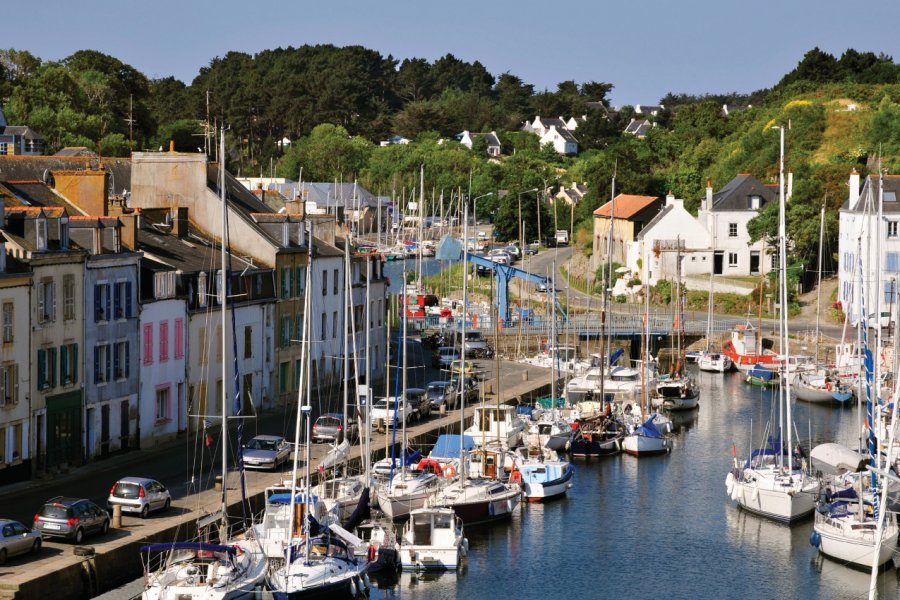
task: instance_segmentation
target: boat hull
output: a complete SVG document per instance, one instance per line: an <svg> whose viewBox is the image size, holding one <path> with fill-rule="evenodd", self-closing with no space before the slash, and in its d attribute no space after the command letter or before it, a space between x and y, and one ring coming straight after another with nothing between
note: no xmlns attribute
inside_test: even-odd
<svg viewBox="0 0 900 600"><path fill-rule="evenodd" d="M621 453L621 441L617 436L612 438L597 440L591 440L584 438L577 439L572 442L571 451L572 455L579 458L609 456L615 455Z"/></svg>
<svg viewBox="0 0 900 600"><path fill-rule="evenodd" d="M633 456L646 456L664 454L670 452L672 448L672 441L667 438L657 438L640 435L628 435L622 441L622 450L626 453Z"/></svg>
<svg viewBox="0 0 900 600"><path fill-rule="evenodd" d="M272 597L276 600L350 600L360 597L358 591L355 595L351 586L351 581L359 590L359 585L356 581L359 577L353 576L339 581L305 589L288 591L272 591Z"/></svg>
<svg viewBox="0 0 900 600"><path fill-rule="evenodd" d="M813 512L815 508L815 501L818 491L818 487L807 492L799 493L792 493L779 489L769 489L740 482L734 482L734 488L731 495L740 508L752 513L781 523L790 524L808 518Z"/></svg>
<svg viewBox="0 0 900 600"><path fill-rule="evenodd" d="M402 571L452 571L457 570L461 561L462 551L460 547L435 548L430 546L426 547L404 545L400 551Z"/></svg>
<svg viewBox="0 0 900 600"><path fill-rule="evenodd" d="M831 527L824 523L822 515L817 515L814 530L819 536L818 545L819 551L827 557L847 565L866 570L870 570L872 566L876 540L875 531L871 530L853 532L852 537L842 534L840 529ZM882 566L892 559L898 536L898 532L896 526L885 530L878 558L878 565Z"/></svg>
<svg viewBox="0 0 900 600"><path fill-rule="evenodd" d="M385 516L392 520L398 520L407 518L412 510L424 507L431 492L423 492L421 493L403 496L379 496L379 506Z"/></svg>

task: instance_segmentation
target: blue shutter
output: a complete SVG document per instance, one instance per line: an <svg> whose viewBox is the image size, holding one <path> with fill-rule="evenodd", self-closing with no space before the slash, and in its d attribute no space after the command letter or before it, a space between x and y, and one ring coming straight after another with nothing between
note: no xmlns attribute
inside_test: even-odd
<svg viewBox="0 0 900 600"><path fill-rule="evenodd" d="M47 349L47 355L48 359L47 370L49 385L51 388L56 386L57 349L55 347Z"/></svg>
<svg viewBox="0 0 900 600"><path fill-rule="evenodd" d="M105 372L106 377L105 381L110 381L111 361L111 346L107 345L106 359Z"/></svg>
<svg viewBox="0 0 900 600"><path fill-rule="evenodd" d="M70 359L71 361L71 379L72 383L78 383L78 372L79 368L78 355L78 344L76 343L71 345Z"/></svg>
<svg viewBox="0 0 900 600"><path fill-rule="evenodd" d="M302 317L301 313L296 315L295 335L296 335L295 339L302 340Z"/></svg>
<svg viewBox="0 0 900 600"><path fill-rule="evenodd" d="M101 319L101 309L102 311L100 292L100 285L95 283L94 290L94 318L95 322L99 322Z"/></svg>
<svg viewBox="0 0 900 600"><path fill-rule="evenodd" d="M121 312L122 301L118 284L113 284L113 313L112 318L119 318L121 315L120 310Z"/></svg>
<svg viewBox="0 0 900 600"><path fill-rule="evenodd" d="M68 375L68 347L65 345L61 346L59 351L60 357L60 383L65 384L70 383L70 378Z"/></svg>
<svg viewBox="0 0 900 600"><path fill-rule="evenodd" d="M132 310L132 282L128 280L125 284L125 299L124 297L125 317L130 319L133 315ZM126 350L126 357L127 355L127 348Z"/></svg>
<svg viewBox="0 0 900 600"><path fill-rule="evenodd" d="M125 362L124 369L124 374L126 378L130 378L130 345L125 341L124 354L124 358Z"/></svg>
<svg viewBox="0 0 900 600"><path fill-rule="evenodd" d="M113 352L113 372L114 378L118 379L120 372L119 355L117 346L119 344L114 344L109 347Z"/></svg>
<svg viewBox="0 0 900 600"><path fill-rule="evenodd" d="M38 350L37 355L37 368L38 388L40 389L45 387L46 381L46 354L44 350Z"/></svg>
<svg viewBox="0 0 900 600"><path fill-rule="evenodd" d="M99 383L100 370L99 353L99 347L95 346L94 349L94 362L93 360L94 368L94 384Z"/></svg>

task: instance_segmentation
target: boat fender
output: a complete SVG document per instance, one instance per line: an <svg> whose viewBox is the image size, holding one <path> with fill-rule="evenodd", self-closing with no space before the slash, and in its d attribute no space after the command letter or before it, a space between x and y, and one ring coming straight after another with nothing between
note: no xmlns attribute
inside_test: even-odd
<svg viewBox="0 0 900 600"><path fill-rule="evenodd" d="M758 498L758 494L759 492L758 487L753 487L753 488L751 492L751 501L755 502Z"/></svg>
<svg viewBox="0 0 900 600"><path fill-rule="evenodd" d="M370 588L371 586L370 580L368 574L364 572L363 576L363 580L365 584L366 589Z"/></svg>
<svg viewBox="0 0 900 600"><path fill-rule="evenodd" d="M727 494L731 496L733 491L734 485L734 477L733 473L729 472L726 477L726 481L725 482Z"/></svg>
<svg viewBox="0 0 900 600"><path fill-rule="evenodd" d="M463 550L465 554L467 554L469 549L469 543L467 538L463 538L462 545Z"/></svg>
<svg viewBox="0 0 900 600"><path fill-rule="evenodd" d="M494 516L495 515L495 511L494 506L492 502L489 502L488 507L488 513L490 516Z"/></svg>
<svg viewBox="0 0 900 600"><path fill-rule="evenodd" d="M507 512L510 513L512 512L513 508L513 501L510 499L508 499L507 502Z"/></svg>
<svg viewBox="0 0 900 600"><path fill-rule="evenodd" d="M740 486L736 483L735 482L730 498L736 502L739 498L741 494L742 490L742 486Z"/></svg>
<svg viewBox="0 0 900 600"><path fill-rule="evenodd" d="M369 545L368 550L368 561L370 562L374 562L376 558L376 547L373 545Z"/></svg>
<svg viewBox="0 0 900 600"><path fill-rule="evenodd" d="M510 483L521 485L522 481L522 477L520 471L514 467L510 475L509 479Z"/></svg>
<svg viewBox="0 0 900 600"><path fill-rule="evenodd" d="M351 578L349 582L350 590L351 597L355 598L357 595L357 586L356 582L354 578Z"/></svg>
<svg viewBox="0 0 900 600"><path fill-rule="evenodd" d="M809 541L812 546L818 548L821 543L821 535L815 530L811 533Z"/></svg>

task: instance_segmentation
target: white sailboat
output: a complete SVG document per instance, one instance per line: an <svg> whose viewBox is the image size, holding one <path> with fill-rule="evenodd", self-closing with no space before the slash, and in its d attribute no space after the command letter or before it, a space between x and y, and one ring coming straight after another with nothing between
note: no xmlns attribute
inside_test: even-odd
<svg viewBox="0 0 900 600"><path fill-rule="evenodd" d="M218 524L220 545L205 541L161 543L147 545L141 548L142 555L146 553L145 572L145 586L141 596L143 600L161 600L167 598L187 598L209 600L237 600L255 598L263 585L268 563L261 543L253 535L231 538L227 516L228 401L227 386L222 386L221 408L222 428L222 501L219 513L198 522L198 529L202 531ZM222 216L221 272L222 276L219 292L222 332L227 331L227 317L228 291L226 252L227 211L224 162L220 162L219 182ZM228 336L222 335L222 382L228 381L225 343ZM221 133L220 157L225 157L224 128Z"/></svg>
<svg viewBox="0 0 900 600"><path fill-rule="evenodd" d="M722 352L713 351L711 341L712 319L714 300L713 276L711 272L709 280L708 305L706 340L706 348L698 354L697 359L698 368L702 371L723 373L731 370L732 366L731 358Z"/></svg>
<svg viewBox="0 0 900 600"><path fill-rule="evenodd" d="M780 433L769 439L769 447L755 450L742 466L739 462L733 449L734 468L726 477L726 490L732 499L743 509L774 520L791 524L813 513L820 486L819 482L796 464L792 440L794 427L791 414L790 380L783 375L780 386L780 402L787 435L786 449ZM779 186L779 282L780 306L787 308L787 272L784 182L784 130L781 126L780 148L781 152ZM780 356L789 358L787 315L783 309L780 316ZM790 361L784 360L781 365L787 365Z"/></svg>

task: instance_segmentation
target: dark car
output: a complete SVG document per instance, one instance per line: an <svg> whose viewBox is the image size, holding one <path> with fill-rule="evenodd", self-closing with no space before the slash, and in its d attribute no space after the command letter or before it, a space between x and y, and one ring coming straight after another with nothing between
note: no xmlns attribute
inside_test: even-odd
<svg viewBox="0 0 900 600"><path fill-rule="evenodd" d="M329 413L319 416L313 425L312 432L312 437L314 442L321 442L326 441L339 443L345 439L353 440L358 432L358 425L355 419L348 417L348 421L345 425L343 414L337 413Z"/></svg>
<svg viewBox="0 0 900 600"><path fill-rule="evenodd" d="M417 418L420 419L429 416L431 407L427 395L426 390L421 388L407 388L405 394L411 409L417 412Z"/></svg>
<svg viewBox="0 0 900 600"><path fill-rule="evenodd" d="M70 539L77 544L82 543L85 535L98 532L104 534L108 531L110 524L109 513L90 500L71 498L59 496L48 500L34 517L34 529L45 535Z"/></svg>
<svg viewBox="0 0 900 600"><path fill-rule="evenodd" d="M439 410L443 405L447 410L451 410L457 406L457 396L452 391L449 381L434 381L429 383L426 389L426 393L430 406L432 410Z"/></svg>
<svg viewBox="0 0 900 600"><path fill-rule="evenodd" d="M470 375L462 379L464 400L465 404L470 404L478 400L479 392L479 388L477 382L474 377ZM459 373L455 373L451 376L450 383L450 391L454 396L458 398L460 394L459 388L460 382L460 377Z"/></svg>

